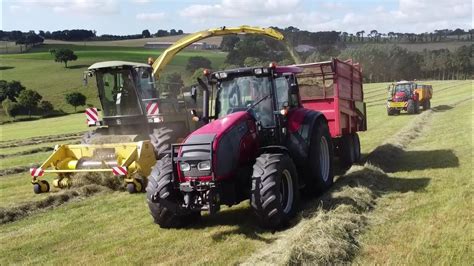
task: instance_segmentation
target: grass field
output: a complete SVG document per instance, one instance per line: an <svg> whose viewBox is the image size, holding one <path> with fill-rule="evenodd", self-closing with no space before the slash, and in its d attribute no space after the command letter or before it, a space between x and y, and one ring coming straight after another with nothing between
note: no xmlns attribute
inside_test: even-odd
<svg viewBox="0 0 474 266"><path fill-rule="evenodd" d="M43 96L43 100L51 101L56 109L61 109L67 112L73 112L74 108L66 103L64 94L77 91L82 93L87 96L87 103L98 106L97 92L95 88L95 81L93 80L84 88L82 79L84 71L91 65L96 62L112 60L121 60L139 62L146 62L148 57L158 57L163 50L154 50L135 47L105 46L82 46L58 44L49 44L33 49L29 53L0 55L0 79L9 81L14 80L18 80L28 89L33 89L39 92ZM183 79L190 74L185 72L185 68L188 58L194 56L204 56L210 60L216 69L224 62L226 53L207 51L181 51L174 59L164 70L163 75L173 72L178 72L183 73ZM60 48L69 48L75 51L78 57L77 61L68 62L68 68L64 68L64 64L54 62L54 57L49 53L49 49L57 49Z"/></svg>
<svg viewBox="0 0 474 266"><path fill-rule="evenodd" d="M361 210L360 216L367 222L352 224L353 229L332 235L333 241L348 236L357 248L343 261L361 264L469 264L473 261L472 250L472 190L472 81L432 81L434 93L432 114L387 116L384 104L386 84L365 84L365 96L368 103L368 131L361 134L363 158L389 141L397 140L401 131L414 121L424 124L422 129L399 156L386 162L392 166L387 178L371 179L368 189L359 189L358 195L363 198L366 191L371 190L370 209ZM125 192L102 192L90 197L78 197L56 208L39 210L17 221L0 225L0 243L7 243L0 250L3 263L90 264L117 263L144 264L233 264L250 260L250 264L263 261L281 247L290 255L279 257L280 253L274 256L276 264L286 264L290 258L295 262L310 262L324 264L322 259L309 256L307 251L294 247L310 247L313 255L319 252L328 258L352 250L344 246L322 246L324 242L312 242L312 238L324 240L322 232L331 232L336 217L343 217L336 212L344 209L345 203L336 204L327 211L322 212L317 208L319 201L344 192L348 181L364 185L363 176L341 177L335 183L334 190L308 203L303 215L292 228L274 234L259 229L248 206L248 202L229 208L213 217L205 216L202 222L191 228L176 230L164 230L152 223L143 194L130 195ZM82 113L48 120L52 125L39 130L44 120L2 125L2 145L19 142L27 138L76 132L87 130ZM0 176L0 207L12 208L47 198L45 194L33 195L28 172ZM40 152L32 154L1 158L0 170L42 161L50 153ZM0 148L0 154L10 154L56 143L50 140L44 143L11 148ZM325 229L312 236L316 229L320 227ZM375 191L372 186L384 188Z"/></svg>

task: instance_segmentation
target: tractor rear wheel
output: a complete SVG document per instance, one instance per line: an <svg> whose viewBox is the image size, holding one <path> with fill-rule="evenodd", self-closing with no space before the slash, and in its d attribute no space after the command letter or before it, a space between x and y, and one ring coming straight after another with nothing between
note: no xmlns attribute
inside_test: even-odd
<svg viewBox="0 0 474 266"><path fill-rule="evenodd" d="M173 187L173 181L172 177L173 173L172 168L172 163L170 158L166 157L157 162L153 168L151 173L148 178L148 182L146 190L147 194L147 201L150 211L155 223L160 225L163 228L178 228L183 227L190 223L194 222L200 218L200 212L191 212L184 210L181 206L182 201L178 192Z"/></svg>
<svg viewBox="0 0 474 266"><path fill-rule="evenodd" d="M352 135L343 135L340 140L340 146L339 148L340 156L341 163L343 168L348 168L355 162L354 141Z"/></svg>
<svg viewBox="0 0 474 266"><path fill-rule="evenodd" d="M162 127L160 128L154 129L152 134L150 134L150 139L155 151L156 157L158 159L162 158L165 154L165 152L171 149L171 144L176 141L176 137L175 139L173 132L174 133L172 129L166 127Z"/></svg>
<svg viewBox="0 0 474 266"><path fill-rule="evenodd" d="M408 114L414 114L416 111L416 104L414 100L410 99L409 101L408 99L407 110Z"/></svg>
<svg viewBox="0 0 474 266"><path fill-rule="evenodd" d="M259 156L256 161L253 167L251 205L259 220L262 226L266 228L277 229L288 224L288 222L296 213L299 201L299 193L298 180L296 168L293 162L289 156L285 154L270 154L266 153Z"/></svg>
<svg viewBox="0 0 474 266"><path fill-rule="evenodd" d="M333 158L334 154L332 141L327 124L325 120L320 119L315 125L312 132L312 136L309 150L308 163L308 173L305 177L305 194L314 195L314 193L320 193L326 191L333 183Z"/></svg>

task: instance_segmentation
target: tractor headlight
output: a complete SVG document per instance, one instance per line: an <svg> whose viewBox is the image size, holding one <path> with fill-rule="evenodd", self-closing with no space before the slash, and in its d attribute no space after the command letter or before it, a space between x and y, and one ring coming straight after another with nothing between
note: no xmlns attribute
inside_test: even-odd
<svg viewBox="0 0 474 266"><path fill-rule="evenodd" d="M207 171L211 169L211 164L209 160L207 161L203 161L198 163L197 167L199 171Z"/></svg>
<svg viewBox="0 0 474 266"><path fill-rule="evenodd" d="M180 168L180 170L184 172L189 171L190 171L191 167L189 163L184 162L180 162L179 164Z"/></svg>

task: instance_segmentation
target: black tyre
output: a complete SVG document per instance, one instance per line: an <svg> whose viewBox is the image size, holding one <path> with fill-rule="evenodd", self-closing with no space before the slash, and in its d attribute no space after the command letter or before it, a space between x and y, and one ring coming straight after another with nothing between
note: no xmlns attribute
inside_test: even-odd
<svg viewBox="0 0 474 266"><path fill-rule="evenodd" d="M251 205L259 220L262 226L266 228L277 229L283 226L287 225L288 221L295 215L299 204L299 193L297 172L294 163L287 154L262 154L257 159L253 167Z"/></svg>
<svg viewBox="0 0 474 266"><path fill-rule="evenodd" d="M341 164L343 168L349 168L355 161L355 159L354 144L352 135L343 135L340 140L339 150L340 154L340 158Z"/></svg>
<svg viewBox="0 0 474 266"><path fill-rule="evenodd" d="M165 154L166 151L170 150L171 146L172 143L176 141L176 138L174 137L174 133L172 129L166 127L162 127L160 128L154 129L152 134L150 134L150 139L155 151L156 157L158 159L162 158Z"/></svg>
<svg viewBox="0 0 474 266"><path fill-rule="evenodd" d="M358 162L360 160L361 154L360 141L359 137L357 133L352 133L354 134L351 134L353 141L354 160L354 162Z"/></svg>
<svg viewBox="0 0 474 266"><path fill-rule="evenodd" d="M407 112L410 114L414 114L416 111L416 105L415 100L414 102L411 98L410 100L408 100L407 108Z"/></svg>
<svg viewBox="0 0 474 266"><path fill-rule="evenodd" d="M171 158L165 157L157 162L153 168L151 173L148 178L148 182L146 190L147 194L147 201L150 211L155 223L160 225L163 228L178 228L183 227L197 220L200 216L200 212L192 212L185 210L181 207L182 201L183 203L182 196L173 188L172 171L172 167Z"/></svg>
<svg viewBox="0 0 474 266"><path fill-rule="evenodd" d="M45 180L41 180L39 181L33 185L33 190L35 194L39 194L48 192L50 191L50 187L49 183Z"/></svg>
<svg viewBox="0 0 474 266"><path fill-rule="evenodd" d="M420 105L419 101L415 101L415 114L421 113L420 112Z"/></svg>
<svg viewBox="0 0 474 266"><path fill-rule="evenodd" d="M334 154L332 141L326 121L321 118L314 126L309 150L308 163L308 170L305 176L305 193L311 195L315 193L320 193L326 191L333 183L333 158Z"/></svg>
<svg viewBox="0 0 474 266"><path fill-rule="evenodd" d="M395 111L394 113L394 109L390 108L387 108L387 115L390 116L394 115Z"/></svg>
<svg viewBox="0 0 474 266"><path fill-rule="evenodd" d="M136 178L136 182L139 184L131 183L127 183L127 191L131 194L136 193L145 192L145 181L141 178Z"/></svg>
<svg viewBox="0 0 474 266"><path fill-rule="evenodd" d="M426 100L425 102L424 100L423 106L423 110L429 110L431 107L430 100Z"/></svg>

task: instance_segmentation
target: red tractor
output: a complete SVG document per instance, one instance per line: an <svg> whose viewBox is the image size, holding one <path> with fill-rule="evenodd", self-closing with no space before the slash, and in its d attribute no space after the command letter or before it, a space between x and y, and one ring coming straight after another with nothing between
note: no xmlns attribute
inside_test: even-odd
<svg viewBox="0 0 474 266"><path fill-rule="evenodd" d="M333 157L335 153L349 164L360 158L360 146L357 131L366 130L365 106L363 99L361 74L357 65L335 59L327 62L279 67L273 64L269 67L255 67L213 72L207 75L207 84L200 79L204 99L203 114L199 118L205 125L192 133L180 144L173 144L169 154L156 163L148 180L147 197L149 207L155 222L164 228L185 226L200 217L202 210L213 214L219 211L221 205L231 206L248 199L261 224L267 228L276 229L286 224L295 214L298 208L300 191L315 195L328 189L333 183Z"/></svg>

